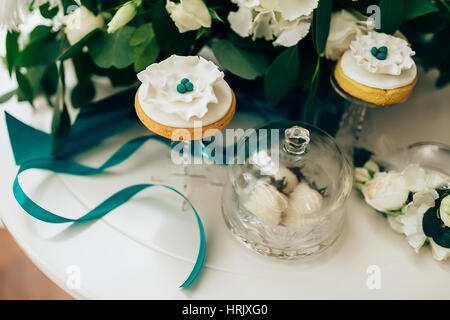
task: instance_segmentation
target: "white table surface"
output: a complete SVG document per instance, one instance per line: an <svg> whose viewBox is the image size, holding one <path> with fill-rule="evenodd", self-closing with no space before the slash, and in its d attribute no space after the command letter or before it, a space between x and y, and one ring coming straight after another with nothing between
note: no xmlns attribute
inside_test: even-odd
<svg viewBox="0 0 450 320"><path fill-rule="evenodd" d="M24 212L16 202L12 193L12 183L17 171L9 144L2 111L0 122L0 173L0 215L5 225L22 249L47 276L75 298L86 299L134 298L142 299L341 299L450 298L450 262L440 263L433 260L429 248L423 248L417 255L403 237L393 232L384 218L368 208L358 194L354 191L350 200L343 235L329 251L313 259L285 262L257 255L237 243L225 227L220 209L221 187L208 186L200 179L192 184L196 191L191 198L203 220L207 235L207 248L205 266L194 285L188 289L178 288L190 272L198 246L198 234L193 214L179 211L180 202L171 192L150 189L99 221L81 225L53 225L38 221ZM156 142L148 142L133 158L113 169L111 173L88 178L72 177L32 170L21 176L21 183L31 198L46 208L69 217L80 216L120 188L136 183L148 182L150 176L161 170L167 150ZM387 146L377 142L381 134L388 138L384 140L402 147L418 141L437 141L450 144L450 87L437 92L432 85L433 74L421 77L413 97L406 103L387 110L369 112L361 141L373 149L382 149ZM136 124L130 126L120 134L104 141L99 147L76 156L76 160L91 165L98 165L129 138L148 133L145 129ZM2 108L41 129L48 129L50 116L47 110L32 111L29 107L10 101ZM370 290L366 284L368 277L367 270L370 265L378 265L381 272L381 290ZM67 285L74 265L80 272L80 288L71 289ZM260 122L245 115L238 115L233 126ZM4 91L15 85L2 72L0 76Z"/></svg>

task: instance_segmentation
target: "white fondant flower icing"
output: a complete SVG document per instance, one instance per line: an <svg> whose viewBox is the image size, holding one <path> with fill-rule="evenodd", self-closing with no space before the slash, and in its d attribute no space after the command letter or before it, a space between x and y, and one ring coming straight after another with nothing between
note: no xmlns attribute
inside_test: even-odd
<svg viewBox="0 0 450 320"><path fill-rule="evenodd" d="M223 79L224 75L214 63L197 56L181 56L174 55L159 63L154 63L138 74L138 78L142 83L140 90L141 103L151 104L157 106L162 111L171 114L176 114L187 121L194 116L201 118L207 113L209 104L218 102L214 89L214 85L219 81ZM183 78L187 78L193 84L194 88L192 92L178 93L177 86Z"/></svg>
<svg viewBox="0 0 450 320"><path fill-rule="evenodd" d="M351 42L350 47L352 54L356 60L357 64L372 73L398 75L400 75L403 71L411 69L415 63L411 57L416 54L410 47L407 41L397 37L382 33L372 31L365 35L358 35L355 40ZM388 50L387 56L385 60L380 60L372 54L372 48L379 48L385 46Z"/></svg>
<svg viewBox="0 0 450 320"><path fill-rule="evenodd" d="M274 40L272 44L288 47L295 45L308 34L310 28L312 13L318 4L318 0L234 0L233 2L239 5L238 11L230 13L228 17L231 27L236 33L243 37L252 36L252 39L261 38L270 41Z"/></svg>

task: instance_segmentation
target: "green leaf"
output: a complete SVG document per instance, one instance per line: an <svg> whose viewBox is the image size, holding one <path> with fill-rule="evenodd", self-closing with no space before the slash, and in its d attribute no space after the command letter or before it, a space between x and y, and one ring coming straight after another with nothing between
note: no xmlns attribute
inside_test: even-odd
<svg viewBox="0 0 450 320"><path fill-rule="evenodd" d="M41 63L45 64L48 63L48 58L44 52L43 54L43 48L45 48L49 45L54 47L47 49L53 52L57 49L59 50L58 45L53 44L53 41L60 43L58 40L54 40L55 38L55 33L52 33L51 28L47 26L39 25L30 33L30 40L29 42L23 51L18 54L16 61L16 66L23 67L30 67Z"/></svg>
<svg viewBox="0 0 450 320"><path fill-rule="evenodd" d="M16 59L19 52L18 40L19 34L18 32L8 32L6 36L6 59L9 73L11 77L11 75L14 68Z"/></svg>
<svg viewBox="0 0 450 320"><path fill-rule="evenodd" d="M439 11L439 9L429 0L409 0L407 4L404 9L405 9L405 15L404 17L405 21L413 20L414 19L427 14Z"/></svg>
<svg viewBox="0 0 450 320"><path fill-rule="evenodd" d="M58 84L59 77L57 67L55 63L53 63L46 67L46 68L41 80L41 84L42 88L47 96L50 96L56 93Z"/></svg>
<svg viewBox="0 0 450 320"><path fill-rule="evenodd" d="M54 8L50 8L50 3L47 2L40 6L39 9L42 17L46 18L47 19L52 19L55 17L59 10L59 7L57 6L52 7Z"/></svg>
<svg viewBox="0 0 450 320"><path fill-rule="evenodd" d="M52 147L51 154L56 155L60 151L64 144L70 132L71 124L70 118L65 101L65 93L66 91L64 66L62 62L59 65L59 87L57 99L57 104L54 109L51 127L52 139Z"/></svg>
<svg viewBox="0 0 450 320"><path fill-rule="evenodd" d="M137 72L141 71L154 62L155 62L159 55L160 51L159 46L155 38L149 42L135 48L133 54L134 66L134 70Z"/></svg>
<svg viewBox="0 0 450 320"><path fill-rule="evenodd" d="M187 32L180 34L177 28L168 13L165 7L166 1L164 0L159 0L157 4L155 5L152 18L153 27L160 49L167 57L173 54L182 55L188 55L195 40L196 32Z"/></svg>
<svg viewBox="0 0 450 320"><path fill-rule="evenodd" d="M99 14L98 13L98 7L101 3L101 1L93 0L81 0L81 4L84 6L95 15Z"/></svg>
<svg viewBox="0 0 450 320"><path fill-rule="evenodd" d="M133 49L129 44L131 36L132 36L136 29L133 27L125 26L112 34L109 34L103 31L97 33L93 39L88 43L89 52L95 64L100 67L106 69L111 67L115 67L119 69L125 68L133 63Z"/></svg>
<svg viewBox="0 0 450 320"><path fill-rule="evenodd" d="M2 104L6 102L12 98L17 92L17 89L13 89L15 90L12 90L6 93L1 96L0 97L0 104Z"/></svg>
<svg viewBox="0 0 450 320"><path fill-rule="evenodd" d="M404 0L381 0L380 4L381 30L386 33L391 34L395 33L403 22L404 20Z"/></svg>
<svg viewBox="0 0 450 320"><path fill-rule="evenodd" d="M276 58L265 73L264 82L265 91L268 101L275 105L279 103L289 92L296 83L299 72L299 60L298 47L294 46L287 49Z"/></svg>
<svg viewBox="0 0 450 320"><path fill-rule="evenodd" d="M71 46L62 53L57 59L62 61L71 58L76 54L82 51L83 48L87 43L92 36L97 33L101 29L94 29L76 43Z"/></svg>
<svg viewBox="0 0 450 320"><path fill-rule="evenodd" d="M137 46L148 43L152 40L154 39L155 35L152 24L151 23L147 23L142 25L138 28L136 30L133 34L130 40L130 45L134 47Z"/></svg>
<svg viewBox="0 0 450 320"><path fill-rule="evenodd" d="M71 100L73 107L78 108L84 107L88 104L94 99L96 91L94 85L90 79L89 79L83 83L78 83L73 89L71 93Z"/></svg>
<svg viewBox="0 0 450 320"><path fill-rule="evenodd" d="M236 46L228 40L224 39L222 40L217 40L213 42L212 47L214 53L220 64L229 71L238 76L248 80L252 80L264 74L268 66L268 60L265 54L261 52L251 51L240 48Z"/></svg>
<svg viewBox="0 0 450 320"><path fill-rule="evenodd" d="M329 33L332 10L332 0L320 0L317 8L314 13L314 43L316 50L321 55L325 50L326 45Z"/></svg>
<svg viewBox="0 0 450 320"><path fill-rule="evenodd" d="M28 78L17 69L16 70L16 77L20 92L22 93L26 100L30 102L31 105L33 105L34 94L32 86Z"/></svg>

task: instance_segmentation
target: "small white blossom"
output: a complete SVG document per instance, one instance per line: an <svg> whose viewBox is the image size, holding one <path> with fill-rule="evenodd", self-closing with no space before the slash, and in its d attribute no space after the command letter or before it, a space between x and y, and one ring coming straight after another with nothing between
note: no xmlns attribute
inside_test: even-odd
<svg viewBox="0 0 450 320"><path fill-rule="evenodd" d="M207 7L202 0L181 0L180 3L175 3L169 0L168 0L166 4L166 9L177 27L180 33L183 33L189 31L196 30L203 26L208 28L211 27L212 19Z"/></svg>
<svg viewBox="0 0 450 320"><path fill-rule="evenodd" d="M89 33L94 30L98 28L103 28L104 24L104 18L100 15L95 16L92 12L85 7L81 6L66 16L61 19L66 26L64 31L70 44L73 45L79 41Z"/></svg>

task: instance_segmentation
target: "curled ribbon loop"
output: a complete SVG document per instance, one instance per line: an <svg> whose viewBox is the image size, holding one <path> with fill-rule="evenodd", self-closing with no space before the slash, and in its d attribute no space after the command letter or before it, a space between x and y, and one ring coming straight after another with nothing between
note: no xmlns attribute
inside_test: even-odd
<svg viewBox="0 0 450 320"><path fill-rule="evenodd" d="M206 241L204 228L201 219L192 203L179 191L169 186L161 184L138 184L127 187L117 192L108 198L96 207L78 219L71 219L60 216L48 211L37 204L26 195L19 183L19 175L23 172L30 169L39 169L51 171L57 173L82 176L89 176L98 174L125 161L141 147L146 141L153 139L167 144L171 143L166 139L155 135L135 138L126 143L99 167L90 167L75 162L50 158L33 159L26 161L21 165L13 184L13 193L20 206L29 214L39 220L50 223L72 223L84 222L99 219L126 202L138 193L148 188L155 187L160 187L168 189L176 193L184 199L190 206L195 215L199 230L200 236L200 245L195 264L189 276L180 287L188 287L194 281L201 269L205 258Z"/></svg>

